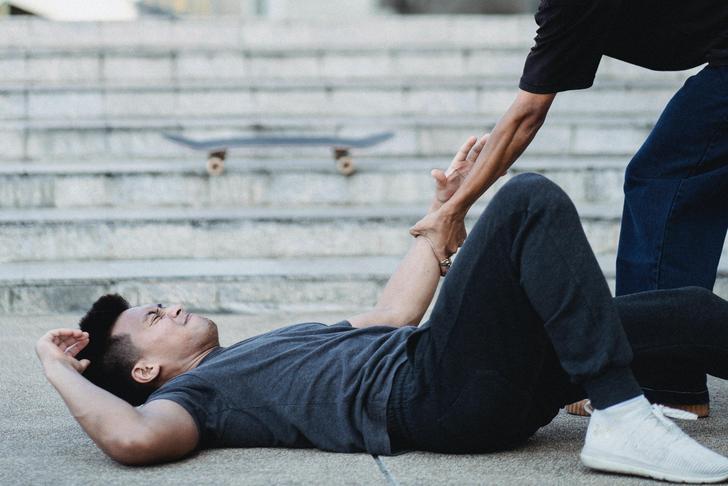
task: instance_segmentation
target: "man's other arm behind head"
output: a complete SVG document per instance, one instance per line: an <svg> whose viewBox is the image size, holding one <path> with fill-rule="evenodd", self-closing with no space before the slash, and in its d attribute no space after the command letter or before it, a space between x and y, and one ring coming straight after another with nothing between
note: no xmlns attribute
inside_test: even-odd
<svg viewBox="0 0 728 486"><path fill-rule="evenodd" d="M79 330L67 329L57 329L47 332L37 343L36 350L47 378L60 394L72 414L92 440L108 455L116 461L129 465L140 465L172 460L185 456L196 447L198 440L198 430L193 418L179 404L166 400L157 400L138 408L93 384L80 374L89 364L87 360L78 361L75 357L88 342L88 335Z"/></svg>

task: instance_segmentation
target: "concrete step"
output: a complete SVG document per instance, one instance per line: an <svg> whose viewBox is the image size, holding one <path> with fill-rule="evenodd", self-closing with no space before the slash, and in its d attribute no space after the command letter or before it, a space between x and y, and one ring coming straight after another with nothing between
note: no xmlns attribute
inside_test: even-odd
<svg viewBox="0 0 728 486"><path fill-rule="evenodd" d="M126 261L119 262L99 261L9 264L0 264L0 313L17 315L72 312L85 312L96 298L107 292L119 292L135 304L156 302L184 304L193 310L205 312L238 312L242 313L332 311L373 306L384 285L399 261L396 257L353 258L264 259L208 260ZM724 298L728 298L728 265L723 261L719 269L719 277L714 291ZM614 285L614 256L606 256L599 259L610 286Z"/></svg>
<svg viewBox="0 0 728 486"><path fill-rule="evenodd" d="M360 116L447 115L499 117L514 100L516 91L515 78L504 81L487 81L480 77L459 77L453 78L380 78L364 80L329 79L325 80L290 79L282 80L267 79L258 81L172 84L153 86L149 84L119 87L77 83L73 85L53 87L16 86L3 88L0 92L0 120L97 120L113 121L120 118L150 118L237 117L289 115L356 117ZM558 97L551 111L551 116L582 115L589 116L616 115L656 117L682 83L674 80L650 83L641 80L604 82L592 89L574 92Z"/></svg>
<svg viewBox="0 0 728 486"><path fill-rule="evenodd" d="M222 176L210 177L205 170L203 157L168 160L126 160L92 159L88 162L0 163L0 209L111 207L121 208L182 207L191 208L257 206L319 206L418 205L423 208L431 201L433 185L429 172L433 168L446 168L447 158L358 158L357 173L347 178L336 172L332 159L243 159L232 156ZM628 157L570 156L556 157L524 155L506 177L497 182L494 189L514 174L528 171L541 173L555 181L578 203L600 203L621 206L623 175Z"/></svg>
<svg viewBox="0 0 728 486"><path fill-rule="evenodd" d="M8 49L0 47L0 87L21 83L27 86L53 86L71 82L94 83L104 86L121 86L141 82L174 86L197 81L218 82L225 81L238 83L259 82L263 79L312 79L325 80L422 77L437 78L460 78L477 77L490 80L501 79L515 85L521 75L528 47L491 47L481 43L460 47L443 44L429 47L412 47L393 45L387 48L363 46L355 50L340 48L335 45L313 50L278 46L278 50L246 48L240 49L198 46L163 49L156 47L129 49L106 48L57 50L40 48L26 49ZM674 72L656 72L606 57L600 63L597 81L680 82L696 71Z"/></svg>
<svg viewBox="0 0 728 486"><path fill-rule="evenodd" d="M99 260L195 258L257 258L359 256L395 256L404 254L412 241L406 230L424 216L426 209L421 207L389 207L308 208L164 209L126 210L103 208L87 208L83 210L0 210L0 247L6 248L0 256L0 262L80 260L92 259ZM596 255L616 253L620 227L621 207L583 204L579 209L585 231ZM474 206L465 223L470 229L482 212L484 206Z"/></svg>
<svg viewBox="0 0 728 486"><path fill-rule="evenodd" d="M177 20L148 18L133 22L56 22L46 22L35 19L7 19L0 22L0 44L8 49L68 51L108 49L179 48L245 48L281 50L281 45L291 49L317 50L332 47L343 49L410 47L467 46L530 47L536 26L533 17L529 15L508 16L415 16L409 17L391 16L371 17L355 20L304 20L276 21L223 18Z"/></svg>
<svg viewBox="0 0 728 486"><path fill-rule="evenodd" d="M373 304L391 272L396 268L398 258L369 257L365 258L341 258L205 260L173 260L157 261L133 260L117 262L99 261L9 264L0 264L0 314L19 314L68 311L75 312L86 310L95 299L106 292L119 292L134 302L182 302L193 309L210 312L246 312L320 310L337 310Z"/></svg>
<svg viewBox="0 0 728 486"><path fill-rule="evenodd" d="M449 159L468 135L481 133L494 125L498 116L466 115L356 116L263 116L206 118L202 112L197 118L116 119L112 121L88 120L9 122L0 123L0 161L35 160L73 161L106 158L176 158L193 154L190 150L163 139L161 132L179 132L194 138L267 135L320 135L361 136L384 131L396 132L394 138L375 147L355 152L354 156L401 157L443 156ZM554 116L540 131L527 151L531 155L632 155L647 136L655 120L652 116L613 117L607 116ZM328 148L290 147L255 147L233 150L235 156L279 158L327 156L330 152Z"/></svg>

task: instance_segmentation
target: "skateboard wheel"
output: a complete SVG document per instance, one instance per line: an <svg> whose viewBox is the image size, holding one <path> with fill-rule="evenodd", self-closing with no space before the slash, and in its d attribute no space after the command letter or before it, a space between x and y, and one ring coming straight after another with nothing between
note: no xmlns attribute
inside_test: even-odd
<svg viewBox="0 0 728 486"><path fill-rule="evenodd" d="M343 175L348 176L352 175L356 170L356 166L352 158L348 156L344 156L336 159L336 164L337 170Z"/></svg>
<svg viewBox="0 0 728 486"><path fill-rule="evenodd" d="M207 170L208 174L213 176L217 176L222 174L224 170L224 158L213 156L208 159L207 164Z"/></svg>

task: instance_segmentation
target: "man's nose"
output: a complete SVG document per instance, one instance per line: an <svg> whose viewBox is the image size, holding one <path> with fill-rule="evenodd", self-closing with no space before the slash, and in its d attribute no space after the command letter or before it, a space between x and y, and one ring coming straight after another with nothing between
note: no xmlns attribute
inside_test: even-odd
<svg viewBox="0 0 728 486"><path fill-rule="evenodd" d="M167 308L167 313L170 317L175 318L179 316L183 311L183 307L179 304L174 304L176 305L172 305Z"/></svg>

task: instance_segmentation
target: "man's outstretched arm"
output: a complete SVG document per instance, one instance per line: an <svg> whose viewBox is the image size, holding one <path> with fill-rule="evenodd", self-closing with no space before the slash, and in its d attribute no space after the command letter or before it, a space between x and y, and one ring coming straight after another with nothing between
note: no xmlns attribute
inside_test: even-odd
<svg viewBox="0 0 728 486"><path fill-rule="evenodd" d="M89 366L88 360L76 361L75 356L88 342L88 334L75 329L55 329L42 336L36 346L36 352L43 366L46 377L62 397L71 413L91 439L109 456L119 462L130 465L138 465L177 459L187 454L195 448L198 440L197 428L191 416L180 406L168 400L158 400L137 409L125 401L91 383L80 374Z"/></svg>
<svg viewBox="0 0 728 486"><path fill-rule="evenodd" d="M442 259L456 253L460 243L460 236L464 229L464 217L474 203L498 178L504 174L530 144L545 120L555 94L535 94L520 90L516 99L491 132L487 143L459 188L451 198L437 212L429 214L415 225L411 230L412 235L427 235L434 244L438 257Z"/></svg>
<svg viewBox="0 0 728 486"><path fill-rule="evenodd" d="M417 325L421 320L434 296L441 273L440 261L435 257L432 243L427 236L415 238L408 252L390 278L374 309L347 319L355 327L365 327L375 325L388 325L392 326ZM447 172L434 170L432 174L436 182L436 193L428 213L435 213L456 191L462 180L460 173L472 163L465 159L477 157L488 139L485 135L479 142L475 137L470 137L462 146L453 159Z"/></svg>
<svg viewBox="0 0 728 486"><path fill-rule="evenodd" d="M364 327L378 325L388 325L398 327L406 325L418 325L431 301L437 286L440 276L439 264L435 257L431 247L424 237L419 237L414 240L409 250L388 282L373 310L360 314L348 319L353 327Z"/></svg>

